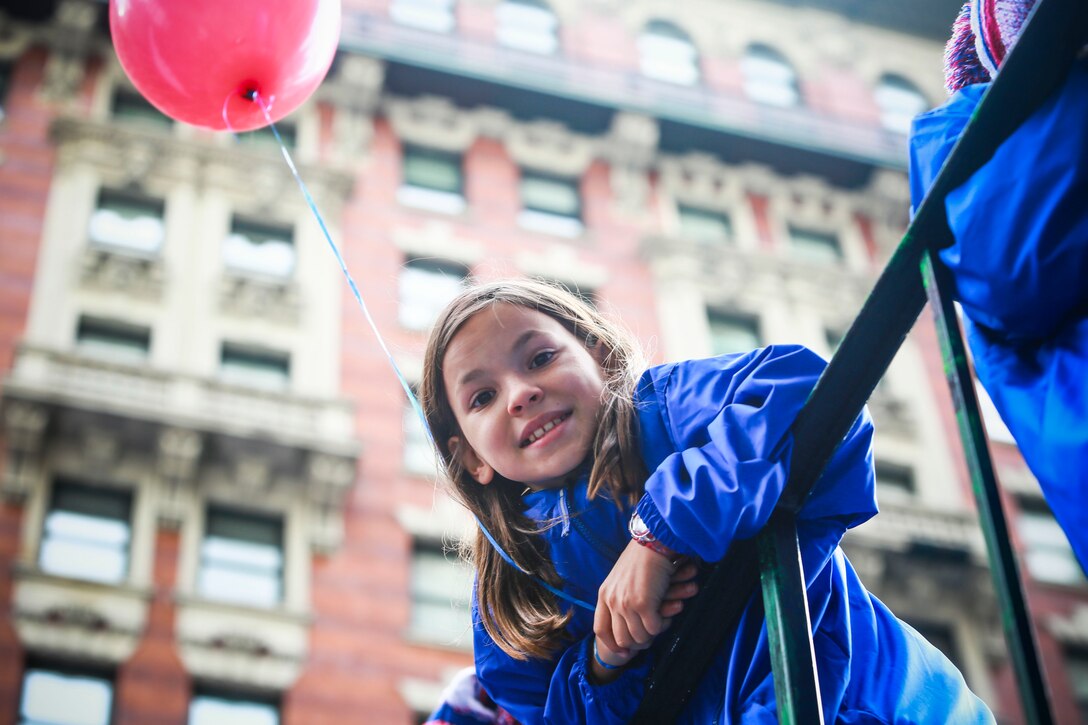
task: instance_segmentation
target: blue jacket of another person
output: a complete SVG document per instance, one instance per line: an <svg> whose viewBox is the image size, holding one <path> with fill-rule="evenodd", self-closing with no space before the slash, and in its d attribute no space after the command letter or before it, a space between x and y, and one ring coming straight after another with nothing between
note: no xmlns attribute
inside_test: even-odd
<svg viewBox="0 0 1088 725"><path fill-rule="evenodd" d="M748 353L663 365L645 372L637 389L642 452L650 474L637 509L653 533L672 549L711 562L723 557L734 540L752 537L766 524L786 481L792 444L788 430L825 364L811 351L795 346L773 346ZM969 690L956 667L866 590L838 545L845 531L876 514L871 446L873 427L865 412L853 425L799 515L799 530L825 717L828 723L993 723L992 714ZM473 607L476 672L488 694L521 723L627 723L642 699L653 658L652 648L609 684L596 686L588 677L593 613L577 609L569 627L571 644L552 659L519 661L507 656L489 637ZM587 501L585 478L568 488L529 493L524 499L529 517L554 524L541 531L567 594L591 602L629 538L625 525L631 513L602 496ZM763 609L755 597L682 714L682 723L778 723Z"/></svg>
<svg viewBox="0 0 1088 725"><path fill-rule="evenodd" d="M956 243L939 254L953 275L977 374L1016 441L1056 517L1071 542L1081 566L1088 569L1088 59L1077 60L1062 87L1003 143L991 159L945 199L947 218ZM915 119L911 141L911 190L914 207L918 207L989 85L978 84L962 88L944 105Z"/></svg>

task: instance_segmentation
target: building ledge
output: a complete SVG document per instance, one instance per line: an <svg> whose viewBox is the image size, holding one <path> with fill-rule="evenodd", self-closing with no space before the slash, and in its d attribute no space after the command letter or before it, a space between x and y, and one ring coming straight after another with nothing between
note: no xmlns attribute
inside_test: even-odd
<svg viewBox="0 0 1088 725"><path fill-rule="evenodd" d="M18 351L13 371L4 384L5 398L99 412L171 426L265 440L335 455L353 456L357 454L352 405L344 400L307 398L291 394L248 389L214 380L153 369L147 366L121 364L89 358L71 353L24 345Z"/></svg>
<svg viewBox="0 0 1088 725"><path fill-rule="evenodd" d="M85 581L52 575L30 567L17 567L14 572L13 621L23 646L31 651L117 663L124 662L132 655L145 628L151 594L148 589L130 586Z"/></svg>

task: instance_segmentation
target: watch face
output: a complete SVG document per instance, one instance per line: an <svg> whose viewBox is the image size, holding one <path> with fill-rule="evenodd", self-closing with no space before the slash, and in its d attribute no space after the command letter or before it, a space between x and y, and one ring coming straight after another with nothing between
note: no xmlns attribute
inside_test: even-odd
<svg viewBox="0 0 1088 725"><path fill-rule="evenodd" d="M641 518L635 513L629 523L629 531L633 538L643 538L649 536L650 532L647 526Z"/></svg>

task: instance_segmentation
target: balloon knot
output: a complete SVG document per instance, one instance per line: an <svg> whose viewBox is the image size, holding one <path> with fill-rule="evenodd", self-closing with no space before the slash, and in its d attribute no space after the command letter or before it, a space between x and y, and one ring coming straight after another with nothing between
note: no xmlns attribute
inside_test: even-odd
<svg viewBox="0 0 1088 725"><path fill-rule="evenodd" d="M242 91L242 96L247 100L252 102L256 100L258 92L256 88L249 88Z"/></svg>

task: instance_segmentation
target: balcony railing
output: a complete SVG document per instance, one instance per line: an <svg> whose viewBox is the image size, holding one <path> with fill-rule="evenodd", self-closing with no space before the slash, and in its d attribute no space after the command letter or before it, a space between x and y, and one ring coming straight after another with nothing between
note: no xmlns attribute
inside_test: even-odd
<svg viewBox="0 0 1088 725"><path fill-rule="evenodd" d="M214 380L153 369L146 366L115 363L69 353L24 345L18 352L12 374L5 383L4 396L114 413L136 419L156 421L233 435L256 436L335 454L355 455L352 405L345 401L306 398L287 393L245 389Z"/></svg>

